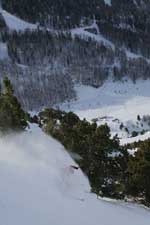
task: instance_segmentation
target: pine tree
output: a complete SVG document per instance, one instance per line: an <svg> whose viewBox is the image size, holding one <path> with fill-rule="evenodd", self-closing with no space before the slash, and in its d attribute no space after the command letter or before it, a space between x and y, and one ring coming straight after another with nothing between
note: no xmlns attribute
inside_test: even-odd
<svg viewBox="0 0 150 225"><path fill-rule="evenodd" d="M3 82L3 86L4 86L3 90L0 96L0 131L2 132L6 132L10 130L14 130L16 131L23 130L26 128L27 124L27 115L23 110L20 103L19 103L17 99L14 95L13 87L12 86L10 80L6 77Z"/></svg>
<svg viewBox="0 0 150 225"><path fill-rule="evenodd" d="M129 180L128 189L129 193L137 197L141 197L149 203L150 203L150 175L149 177L150 171L150 139L149 139L140 144L140 146L137 152L133 158L129 161L128 169L129 175Z"/></svg>
<svg viewBox="0 0 150 225"><path fill-rule="evenodd" d="M7 78L9 77L5 77L3 81L4 88L3 93L6 95L10 95L11 97L14 93L14 91L11 83L9 79Z"/></svg>

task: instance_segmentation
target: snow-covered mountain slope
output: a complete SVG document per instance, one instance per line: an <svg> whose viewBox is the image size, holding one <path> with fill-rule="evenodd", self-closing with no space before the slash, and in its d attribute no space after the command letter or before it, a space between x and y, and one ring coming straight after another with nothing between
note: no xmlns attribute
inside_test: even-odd
<svg viewBox="0 0 150 225"><path fill-rule="evenodd" d="M110 80L106 80L108 81L101 87L96 89L91 87L82 85L76 86L77 100L72 102L61 105L60 108L67 111L73 111L78 114L81 119L85 118L90 121L97 118L98 124L102 124L107 123L111 129L112 135L118 134L121 139L122 143L126 143L138 140L142 140L146 139L150 137L149 132L136 138L130 139L128 134L124 130L120 130L121 123L123 123L125 127L129 128L130 133L135 130L141 132L144 128L146 131L150 131L150 126L143 123L141 127L137 120L137 115L143 116L144 115L148 115L150 112L150 92L149 94L150 81L148 80L142 81L144 80L139 80L134 84L131 80L126 80L123 82L114 82Z"/></svg>
<svg viewBox="0 0 150 225"><path fill-rule="evenodd" d="M25 29L35 30L37 27L38 26L27 22L26 22L23 20L15 16L4 10L1 10L1 13L4 18L5 22L7 26L10 30L23 31L27 30Z"/></svg>
<svg viewBox="0 0 150 225"><path fill-rule="evenodd" d="M61 33L54 30L46 29L36 29L37 25L26 22L11 14L4 10L0 10L6 24L9 29L5 29L0 42L5 41L0 47L0 78L1 82L6 73L13 85L16 95L21 102L23 107L27 110L38 110L44 107L52 107L54 104L70 100L75 97L74 86L75 83L79 83L96 87L100 87L105 82L107 78L114 77L116 81L124 77L130 78L134 81L137 79L150 78L150 66L149 59L145 57L139 52L131 52L129 48L120 46L103 34L102 30L96 19L90 20L88 24L78 24L75 29L70 29L72 36L68 33L69 29L65 32ZM9 32L15 30L18 32ZM40 98L38 95L40 92Z"/></svg>
<svg viewBox="0 0 150 225"><path fill-rule="evenodd" d="M142 225L149 225L150 215L150 211L136 205L118 202L110 202L97 199L95 195L90 193L90 187L87 179L80 170L73 171L70 166L75 164L73 161L61 145L51 138L46 136L44 133L36 128L31 133L27 132L19 135L14 135L0 139L0 175L1 179L0 186L0 224L9 225L60 225L60 224L67 225L96 225L100 224L105 225Z"/></svg>
<svg viewBox="0 0 150 225"><path fill-rule="evenodd" d="M88 40L88 38L90 38L95 41L99 43L103 43L104 45L104 46L112 48L114 51L115 49L115 47L113 43L105 38L101 35L97 24L96 25L96 21L94 21L92 25L91 23L91 26L80 27L78 28L71 29L71 33L73 37L76 36L78 36L83 39ZM89 32L93 30L94 30L97 32L95 33Z"/></svg>

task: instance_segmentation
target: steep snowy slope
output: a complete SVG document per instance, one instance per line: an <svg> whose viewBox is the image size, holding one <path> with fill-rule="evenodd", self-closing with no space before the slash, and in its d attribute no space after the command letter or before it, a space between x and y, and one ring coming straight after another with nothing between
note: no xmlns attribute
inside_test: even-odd
<svg viewBox="0 0 150 225"><path fill-rule="evenodd" d="M31 133L27 132L19 135L14 135L4 138L0 138L0 211L0 224L9 225L60 225L96 225L100 224L105 225L149 225L150 215L150 211L135 205L116 202L107 202L102 200L98 200L95 195L90 193L90 187L88 182L80 170L74 171L70 168L70 165L76 165L65 151L61 145L51 138L48 137L36 128Z"/></svg>

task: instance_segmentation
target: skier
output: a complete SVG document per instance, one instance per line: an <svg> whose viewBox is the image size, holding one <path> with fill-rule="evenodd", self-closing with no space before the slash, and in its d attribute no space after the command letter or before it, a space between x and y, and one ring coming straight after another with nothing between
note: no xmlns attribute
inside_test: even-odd
<svg viewBox="0 0 150 225"><path fill-rule="evenodd" d="M76 170L80 169L79 168L79 167L72 165L70 167Z"/></svg>

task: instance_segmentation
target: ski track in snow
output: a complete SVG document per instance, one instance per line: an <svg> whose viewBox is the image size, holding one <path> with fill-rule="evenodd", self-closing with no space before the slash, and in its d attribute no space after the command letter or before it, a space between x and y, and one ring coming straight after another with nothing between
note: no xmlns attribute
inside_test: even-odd
<svg viewBox="0 0 150 225"><path fill-rule="evenodd" d="M96 195L90 193L90 187L87 179L80 170L74 172L70 172L69 167L75 164L63 147L55 140L47 136L38 128L32 126L32 132L27 132L17 135L11 135L8 137L0 138L0 175L1 179L0 186L0 224L5 225L57 225L63 224L64 225L96 225L100 224L105 225L149 225L150 215L150 211L134 204L121 203L116 201L97 199Z"/></svg>

